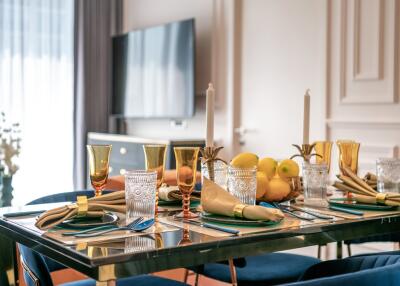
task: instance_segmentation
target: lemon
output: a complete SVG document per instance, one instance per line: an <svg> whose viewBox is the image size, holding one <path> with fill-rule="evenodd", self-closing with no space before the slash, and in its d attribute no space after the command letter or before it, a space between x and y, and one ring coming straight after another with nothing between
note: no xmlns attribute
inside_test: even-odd
<svg viewBox="0 0 400 286"><path fill-rule="evenodd" d="M286 160L281 161L278 167L277 171L280 177L284 179L295 177L297 177L299 174L299 168L298 164L294 161L290 159L286 159Z"/></svg>
<svg viewBox="0 0 400 286"><path fill-rule="evenodd" d="M258 162L258 171L264 172L268 178L268 179L272 179L274 176L276 172L277 165L277 161L272 158L270 158L266 157L268 158L264 158Z"/></svg>
<svg viewBox="0 0 400 286"><path fill-rule="evenodd" d="M266 201L273 202L277 202L283 200L291 191L290 184L283 179L279 178L273 178L273 179L269 181L269 184L268 189L265 193L263 197Z"/></svg>
<svg viewBox="0 0 400 286"><path fill-rule="evenodd" d="M252 153L240 153L231 160L231 165L236 168L252 168L257 166L258 162L258 156Z"/></svg>
<svg viewBox="0 0 400 286"><path fill-rule="evenodd" d="M256 197L258 199L262 197L264 197L263 196L267 190L268 186L268 177L264 174L266 173L260 172L258 171L256 175L257 182L257 186Z"/></svg>

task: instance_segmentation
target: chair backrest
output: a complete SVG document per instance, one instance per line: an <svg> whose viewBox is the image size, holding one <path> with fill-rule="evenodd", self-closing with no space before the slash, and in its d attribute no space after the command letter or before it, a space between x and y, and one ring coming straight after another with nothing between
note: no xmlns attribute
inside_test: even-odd
<svg viewBox="0 0 400 286"><path fill-rule="evenodd" d="M377 285L382 286L388 286L397 285L400 280L400 256L396 255L370 255L372 256L360 257L351 257L343 260L338 263L338 261L328 261L317 264L309 268L302 277L300 282L292 283L286 285L295 286L317 286L322 285L326 286L347 285L352 285L373 286Z"/></svg>
<svg viewBox="0 0 400 286"><path fill-rule="evenodd" d="M20 251L22 263L24 263L24 278L28 286L36 286L35 279L38 279L39 286L52 286L51 282L50 273L55 271L67 268L65 266L53 260L41 255L29 248L22 245L18 245ZM64 202L76 201L77 196L83 196L92 197L94 194L93 190L83 190L81 191L67 192L54 194L42 197L30 202L27 205ZM102 193L107 193L110 191L105 191Z"/></svg>
<svg viewBox="0 0 400 286"><path fill-rule="evenodd" d="M19 251L21 256L21 262L23 270L23 274L25 282L28 286L53 286L51 278L49 269L47 267L43 257L39 254L31 249L21 244L18 244Z"/></svg>

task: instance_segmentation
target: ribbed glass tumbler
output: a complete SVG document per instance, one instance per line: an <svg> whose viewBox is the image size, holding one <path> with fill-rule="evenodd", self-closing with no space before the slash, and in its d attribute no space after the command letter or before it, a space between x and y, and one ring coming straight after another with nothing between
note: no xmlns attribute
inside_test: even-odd
<svg viewBox="0 0 400 286"><path fill-rule="evenodd" d="M256 175L257 170L255 167L246 169L242 168L236 168L232 166L228 166L228 190L232 195L236 197L244 204L255 205L256 203L256 190L257 186Z"/></svg>
<svg viewBox="0 0 400 286"><path fill-rule="evenodd" d="M155 215L155 202L156 198L157 176L157 171L149 171L139 170L137 171L132 171L126 172L125 177L125 188L126 210L126 223L129 223L136 219L140 217L144 217L144 220L149 219L154 219Z"/></svg>

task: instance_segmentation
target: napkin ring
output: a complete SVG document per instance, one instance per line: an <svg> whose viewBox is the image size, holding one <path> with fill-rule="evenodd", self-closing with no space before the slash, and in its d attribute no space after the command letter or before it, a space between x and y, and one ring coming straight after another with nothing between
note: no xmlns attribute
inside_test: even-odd
<svg viewBox="0 0 400 286"><path fill-rule="evenodd" d="M88 211L88 201L86 196L77 196L78 213L78 217L85 216L87 216L86 215Z"/></svg>
<svg viewBox="0 0 400 286"><path fill-rule="evenodd" d="M243 211L246 206L245 204L238 204L236 205L235 206L233 210L234 216L234 217L243 218Z"/></svg>
<svg viewBox="0 0 400 286"><path fill-rule="evenodd" d="M385 201L387 197L387 194L383 193L379 193L376 195L376 199L377 203L385 204Z"/></svg>

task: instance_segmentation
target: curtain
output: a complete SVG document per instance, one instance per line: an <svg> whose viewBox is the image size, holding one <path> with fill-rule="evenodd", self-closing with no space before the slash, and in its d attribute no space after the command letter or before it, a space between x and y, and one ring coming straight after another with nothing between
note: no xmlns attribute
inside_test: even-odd
<svg viewBox="0 0 400 286"><path fill-rule="evenodd" d="M74 183L75 189L80 189L85 188L86 184L87 165L86 142L88 132L107 132L110 110L111 88L111 74L112 40L111 35L119 32L121 28L122 16L122 0L77 0L75 7L75 48L74 115Z"/></svg>
<svg viewBox="0 0 400 286"><path fill-rule="evenodd" d="M74 86L73 82L74 28L74 0L0 0L0 111L4 111L9 120L20 122L22 131L21 153L18 160L19 170L13 177L14 195L14 204L23 204L35 198L52 193L73 190L73 96Z"/></svg>

